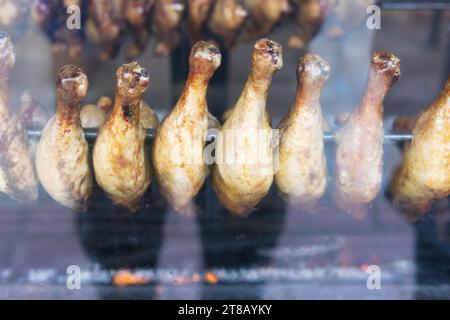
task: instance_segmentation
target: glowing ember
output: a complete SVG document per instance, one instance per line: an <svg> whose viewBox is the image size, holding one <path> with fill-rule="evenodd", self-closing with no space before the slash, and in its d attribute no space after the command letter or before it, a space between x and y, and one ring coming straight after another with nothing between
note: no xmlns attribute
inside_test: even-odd
<svg viewBox="0 0 450 320"><path fill-rule="evenodd" d="M214 285L218 283L219 282L219 278L218 277L215 273L211 272L207 272L205 275L205 279L207 283Z"/></svg>
<svg viewBox="0 0 450 320"><path fill-rule="evenodd" d="M148 284L150 281L150 279L138 275L131 272L132 271L125 270L121 270L116 273L113 278L113 285L118 286L135 286Z"/></svg>

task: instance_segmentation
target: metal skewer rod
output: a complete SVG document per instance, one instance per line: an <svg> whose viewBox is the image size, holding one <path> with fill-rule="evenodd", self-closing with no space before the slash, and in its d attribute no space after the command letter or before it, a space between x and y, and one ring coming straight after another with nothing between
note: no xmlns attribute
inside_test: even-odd
<svg viewBox="0 0 450 320"><path fill-rule="evenodd" d="M382 1L381 6L383 10L450 10L450 2L443 0L427 0L429 1L418 0L414 1Z"/></svg>
<svg viewBox="0 0 450 320"><path fill-rule="evenodd" d="M407 142L412 140L413 136L412 134L385 134L385 143ZM34 138L40 138L42 134L42 129L27 129L27 133L29 137ZM98 129L85 129L85 135L87 139L95 139L98 134ZM324 134L324 138L325 142L335 142L335 134L328 134ZM146 140L152 140L155 135L155 129L148 129L146 135ZM210 141L216 138L216 134L208 134L207 140Z"/></svg>

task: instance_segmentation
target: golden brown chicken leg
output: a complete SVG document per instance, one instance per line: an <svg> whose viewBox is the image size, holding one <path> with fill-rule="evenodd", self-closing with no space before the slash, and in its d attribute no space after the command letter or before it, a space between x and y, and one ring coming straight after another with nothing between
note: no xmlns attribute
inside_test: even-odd
<svg viewBox="0 0 450 320"><path fill-rule="evenodd" d="M153 149L153 155L155 171L164 196L176 211L189 215L194 214L192 200L197 194L204 182L207 175L208 167L203 154L208 126L208 114L206 96L209 81L216 69L220 66L221 58L219 50L212 44L201 41L193 46L189 61L190 70L186 85L180 98L174 108L166 117L158 128Z"/></svg>
<svg viewBox="0 0 450 320"><path fill-rule="evenodd" d="M128 23L133 41L127 48L126 54L128 59L132 59L141 55L141 54L145 49L150 39L150 13L154 4L155 0L129 0L124 2L124 17Z"/></svg>
<svg viewBox="0 0 450 320"><path fill-rule="evenodd" d="M394 177L391 189L394 196L393 203L409 220L415 220L421 217L428 212L434 200L443 198L450 195L450 77L449 77L444 88L441 92L437 100L426 110L420 115L413 130L414 137L411 143L405 148L404 161Z"/></svg>
<svg viewBox="0 0 450 320"><path fill-rule="evenodd" d="M141 123L145 129L157 129L159 125L159 119L157 113L143 100L141 101L140 112L140 119Z"/></svg>
<svg viewBox="0 0 450 320"><path fill-rule="evenodd" d="M107 119L114 105L114 101L110 97L106 96L100 97L95 105L93 104L86 105L82 107L80 117L83 128L100 128Z"/></svg>
<svg viewBox="0 0 450 320"><path fill-rule="evenodd" d="M278 170L275 176L275 180L281 192L287 195L292 203L297 204L308 210L312 210L317 201L321 198L325 191L327 174L324 150L323 123L323 117L320 102L320 96L325 82L328 78L330 69L328 63L319 56L314 54L307 54L299 60L297 71L298 86L296 99L290 111L278 127L280 136Z"/></svg>
<svg viewBox="0 0 450 320"><path fill-rule="evenodd" d="M221 38L225 47L231 48L235 45L239 32L245 21L248 15L248 13L239 0L216 0L213 7L209 20L208 26L211 31Z"/></svg>
<svg viewBox="0 0 450 320"><path fill-rule="evenodd" d="M393 124L393 132L398 133L403 133L407 134L412 132L418 120L418 115L414 116L401 116L396 118Z"/></svg>
<svg viewBox="0 0 450 320"><path fill-rule="evenodd" d="M365 217L367 211L367 204L373 200L380 191L383 163L382 159L384 134L383 123L383 102L386 95L400 76L400 59L389 53L378 52L373 55L367 86L362 102L345 123L336 136L337 149L336 160L336 178L333 196L338 206L352 215L359 218Z"/></svg>
<svg viewBox="0 0 450 320"><path fill-rule="evenodd" d="M203 28L209 16L214 0L189 0L188 3L188 11L189 29L191 36L192 40L195 42L202 40L203 36Z"/></svg>
<svg viewBox="0 0 450 320"><path fill-rule="evenodd" d="M88 19L86 23L86 28L88 39L99 46L101 49L100 58L104 60L110 59L116 55L120 47L125 24L125 21L122 15L124 4L124 0L91 0L89 3L89 12Z"/></svg>
<svg viewBox="0 0 450 320"><path fill-rule="evenodd" d="M295 34L289 39L288 45L292 48L303 48L308 45L308 44L319 31L324 20L330 12L337 4L337 0L294 0L297 7L296 16L297 25Z"/></svg>
<svg viewBox="0 0 450 320"><path fill-rule="evenodd" d="M120 67L117 72L116 96L112 112L108 119L101 129L96 142L93 153L93 160L96 179L98 183L114 202L127 208L131 211L137 210L140 199L146 191L151 182L150 162L144 148L145 136L145 130L140 121L140 107L142 96L149 86L150 79L148 71L135 62Z"/></svg>
<svg viewBox="0 0 450 320"><path fill-rule="evenodd" d="M153 30L157 41L155 47L155 54L163 56L167 55L178 46L180 39L180 33L179 28L185 9L185 5L184 1L178 0L156 0L153 12Z"/></svg>
<svg viewBox="0 0 450 320"><path fill-rule="evenodd" d="M237 103L231 110L228 117L223 126L217 139L216 150L216 164L213 168L212 177L213 186L222 204L231 212L238 215L244 215L257 205L262 198L267 194L273 182L272 129L269 116L266 110L266 103L270 84L274 73L282 67L283 63L281 46L277 43L267 39L262 39L255 43L252 60L252 69L244 89Z"/></svg>
<svg viewBox="0 0 450 320"><path fill-rule="evenodd" d="M38 196L38 183L33 166L31 154L28 148L26 133L21 124L18 117L13 114L11 110L10 87L10 76L15 63L15 58L14 47L9 37L4 33L0 33L0 192L6 193L10 197L20 202L32 202L36 200Z"/></svg>
<svg viewBox="0 0 450 320"><path fill-rule="evenodd" d="M253 39L264 36L270 32L277 23L281 20L283 16L289 12L290 9L289 0L244 0L244 4L249 13L249 17L246 29L247 37Z"/></svg>
<svg viewBox="0 0 450 320"><path fill-rule="evenodd" d="M49 120L44 130L36 152L36 168L40 181L44 188L55 201L76 211L85 211L86 203L91 194L92 186L92 177L88 157L88 145L80 121L80 106L87 93L88 87L88 81L86 75L77 66L67 65L60 69L57 79L57 111L55 116Z"/></svg>

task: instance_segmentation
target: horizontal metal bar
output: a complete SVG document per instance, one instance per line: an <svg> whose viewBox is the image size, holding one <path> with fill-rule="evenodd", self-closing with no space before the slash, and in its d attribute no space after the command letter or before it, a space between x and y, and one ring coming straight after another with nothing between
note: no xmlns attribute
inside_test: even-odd
<svg viewBox="0 0 450 320"><path fill-rule="evenodd" d="M420 0L418 1L382 1L381 4L382 9L387 10L450 10L450 1L435 1L431 0L427 1Z"/></svg>
<svg viewBox="0 0 450 320"><path fill-rule="evenodd" d="M413 134L385 134L385 143L394 142L405 142L409 141L413 138ZM26 130L29 137L34 138L39 138L42 134L42 130L38 129L33 129L31 128ZM96 139L98 133L98 129L85 129L85 135L87 139ZM325 142L335 142L335 134L328 134L324 134L324 138ZM153 139L155 135L155 129L148 129L146 135L146 139L149 140ZM210 141L214 140L217 136L213 133L209 133L206 140Z"/></svg>

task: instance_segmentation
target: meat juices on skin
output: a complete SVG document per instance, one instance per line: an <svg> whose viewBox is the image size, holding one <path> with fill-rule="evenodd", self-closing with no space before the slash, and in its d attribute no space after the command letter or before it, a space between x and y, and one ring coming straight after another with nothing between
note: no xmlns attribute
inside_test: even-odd
<svg viewBox="0 0 450 320"><path fill-rule="evenodd" d="M381 186L383 166L383 143L384 139L383 116L383 101L388 92L400 77L400 60L390 53L378 52L373 55L366 90L360 104L336 135L337 148L336 153L336 166L335 171L336 177L334 185L333 197L338 207L355 217L362 218L367 214L367 206L379 193Z"/></svg>
<svg viewBox="0 0 450 320"><path fill-rule="evenodd" d="M272 132L270 117L266 109L266 105L269 87L273 76L277 70L281 69L283 62L281 45L268 39L263 39L256 42L253 52L252 61L252 69L243 91L235 106L231 109L217 139L216 150L216 164L213 168L212 175L213 186L221 202L231 213L241 216L248 214L268 192L273 182L273 161L272 157L273 147L271 142ZM244 149L249 162L239 160ZM260 134L264 137L256 143L254 138ZM238 139L240 145L231 142L234 138ZM266 159L261 159L259 155L264 155Z"/></svg>
<svg viewBox="0 0 450 320"><path fill-rule="evenodd" d="M189 62L189 75L184 90L176 105L161 123L157 131L153 149L153 161L156 174L163 194L166 199L176 211L188 215L196 214L191 200L196 196L203 184L208 173L208 169L203 152L205 144L208 126L208 111L206 97L209 81L221 62L221 55L219 50L213 45L207 42L201 41L195 44L191 51Z"/></svg>
<svg viewBox="0 0 450 320"><path fill-rule="evenodd" d="M100 130L93 152L93 158L96 180L100 186L112 200L114 204L122 205L134 213L139 207L139 202L151 183L151 170L149 160L149 155L145 151L145 129L140 122L140 108L142 96L149 86L150 82L148 71L135 62L123 65L117 71L116 96L111 114Z"/></svg>
<svg viewBox="0 0 450 320"><path fill-rule="evenodd" d="M0 191L6 194L11 198L19 202L28 203L35 201L38 197L38 183L33 164L31 153L28 147L27 135L21 124L18 116L13 114L11 109L10 84L10 77L15 64L15 56L13 43L9 37L4 33L0 33Z"/></svg>
<svg viewBox="0 0 450 320"><path fill-rule="evenodd" d="M319 56L314 54L307 54L299 60L297 68L297 96L289 112L278 127L280 136L278 169L275 175L275 181L280 191L288 197L289 201L309 211L313 211L317 201L323 196L326 188L327 171L324 151L323 118L320 102L320 98L325 82L328 78L330 69L329 64Z"/></svg>
<svg viewBox="0 0 450 320"><path fill-rule="evenodd" d="M51 118L44 129L36 153L36 167L40 181L47 193L57 202L76 211L85 211L87 201L91 194L92 188L92 175L88 158L88 146L80 120L80 106L87 93L88 87L88 79L81 69L72 65L66 65L59 70L57 80L57 108L56 115Z"/></svg>
<svg viewBox="0 0 450 320"><path fill-rule="evenodd" d="M390 191L394 195L393 203L408 220L414 221L423 216L429 211L434 200L444 198L450 195L450 76L437 100L416 119L413 130L413 140L405 146L404 159L393 180Z"/></svg>

